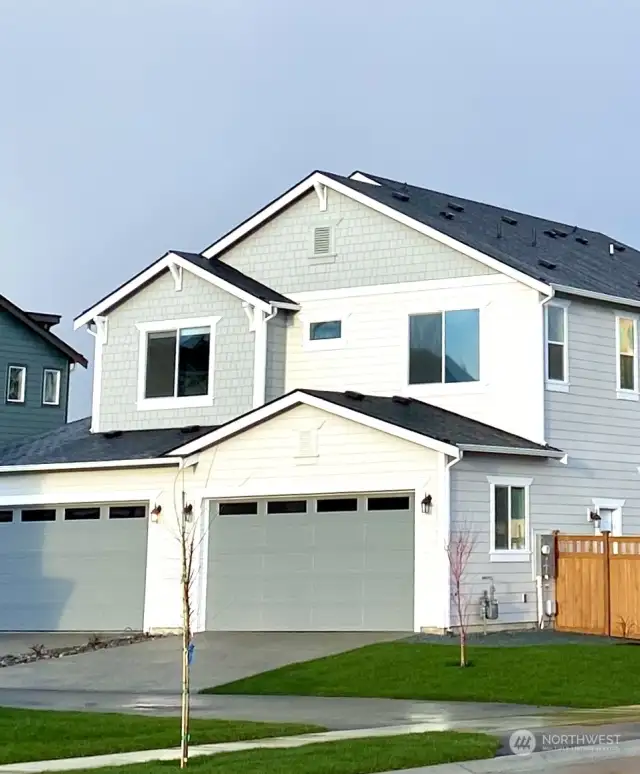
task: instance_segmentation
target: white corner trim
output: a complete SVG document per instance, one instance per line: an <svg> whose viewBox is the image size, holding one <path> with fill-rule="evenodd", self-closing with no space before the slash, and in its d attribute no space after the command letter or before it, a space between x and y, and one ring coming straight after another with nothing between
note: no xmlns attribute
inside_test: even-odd
<svg viewBox="0 0 640 774"><path fill-rule="evenodd" d="M533 278L439 231L403 214L391 207L381 203L362 193L319 172L314 172L280 197L203 251L202 255L210 259L252 231L319 183L392 219L459 252L500 273L506 275L531 288L548 295L549 285Z"/></svg>
<svg viewBox="0 0 640 774"><path fill-rule="evenodd" d="M183 461L178 456L169 457L121 460L98 461L90 462L68 462L37 464L11 465L0 466L0 473L46 472L51 471L80 470L105 469L132 468L141 468L179 465Z"/></svg>
<svg viewBox="0 0 640 774"><path fill-rule="evenodd" d="M300 404L312 406L326 412L430 449L458 458L460 453L457 447L427 437L417 433L368 416L362 413L300 391L294 391L260 408L256 409L189 443L175 449L168 454L173 455L187 456L192 454L267 420L272 416Z"/></svg>
<svg viewBox="0 0 640 774"><path fill-rule="evenodd" d="M173 253L168 253L131 280L83 313L74 320L74 331L92 321L97 316L109 311L112 307L132 294L138 289L172 266L179 267L225 291L243 301L246 301L268 312L270 306L267 302L260 300L222 279Z"/></svg>
<svg viewBox="0 0 640 774"><path fill-rule="evenodd" d="M20 493L0 496L0 506L18 506L76 504L94 503L99 504L107 504L123 502L149 501L153 499L158 499L157 492L139 491L122 491L116 490L104 492L98 491L76 491L72 489L68 491L59 491L51 493Z"/></svg>

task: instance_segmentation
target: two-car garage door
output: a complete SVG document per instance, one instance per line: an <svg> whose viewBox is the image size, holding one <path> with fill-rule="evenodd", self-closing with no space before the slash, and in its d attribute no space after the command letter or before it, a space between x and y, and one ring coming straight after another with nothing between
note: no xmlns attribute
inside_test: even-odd
<svg viewBox="0 0 640 774"><path fill-rule="evenodd" d="M324 630L413 631L414 597L414 504L413 495L372 493L321 497L283 498L211 502L206 605L206 629L211 630L313 631Z"/></svg>

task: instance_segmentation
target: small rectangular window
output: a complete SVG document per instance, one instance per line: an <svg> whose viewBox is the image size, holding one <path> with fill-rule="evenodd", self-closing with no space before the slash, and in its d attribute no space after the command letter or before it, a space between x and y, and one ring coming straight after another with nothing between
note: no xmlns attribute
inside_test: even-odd
<svg viewBox="0 0 640 774"><path fill-rule="evenodd" d="M327 498L317 500L317 512L322 513L352 511L357 511L358 507L358 503L357 498Z"/></svg>
<svg viewBox="0 0 640 774"><path fill-rule="evenodd" d="M494 550L526 550L528 542L527 533L527 509L526 504L527 488L523 486L507 485L494 485Z"/></svg>
<svg viewBox="0 0 640 774"><path fill-rule="evenodd" d="M220 516L253 515L257 515L258 511L258 503L254 501L239 501L235 502L227 502L219 503L218 510Z"/></svg>
<svg viewBox="0 0 640 774"><path fill-rule="evenodd" d="M313 252L314 256L330 255L331 251L331 226L321 226L314 229L314 235Z"/></svg>
<svg viewBox="0 0 640 774"><path fill-rule="evenodd" d="M425 314L409 315L409 384L456 383L478 381L480 369L479 354L479 309L467 309Z"/></svg>
<svg viewBox="0 0 640 774"><path fill-rule="evenodd" d="M66 508L64 514L65 521L96 520L100 519L100 507L74 507L72 508Z"/></svg>
<svg viewBox="0 0 640 774"><path fill-rule="evenodd" d="M306 513L307 509L307 500L277 500L267 502L267 514L278 514L301 513Z"/></svg>
<svg viewBox="0 0 640 774"><path fill-rule="evenodd" d="M13 521L13 510L0 510L0 524L9 523Z"/></svg>
<svg viewBox="0 0 640 774"><path fill-rule="evenodd" d="M309 339L312 341L336 339L340 339L342 334L342 324L340 320L333 320L331 321L322 321L310 323L309 330Z"/></svg>
<svg viewBox="0 0 640 774"><path fill-rule="evenodd" d="M367 498L367 507L369 511L409 510L410 506L410 496L376 496Z"/></svg>
<svg viewBox="0 0 640 774"><path fill-rule="evenodd" d="M56 519L56 509L25 509L21 511L21 522L54 522Z"/></svg>
<svg viewBox="0 0 640 774"><path fill-rule="evenodd" d="M618 369L618 390L630 392L635 392L637 389L637 325L635 319L621 317L617 317L617 345Z"/></svg>
<svg viewBox="0 0 640 774"><path fill-rule="evenodd" d="M567 348L566 334L567 328L566 323L567 311L566 307L552 304L546 307L546 330L547 352L547 380L557 382L567 382L566 366Z"/></svg>
<svg viewBox="0 0 640 774"><path fill-rule="evenodd" d="M142 505L133 505L129 506L111 506L109 509L109 519L144 519L146 516L146 506Z"/></svg>
<svg viewBox="0 0 640 774"><path fill-rule="evenodd" d="M43 380L42 401L43 405L56 406L60 405L61 377L61 371L57 369L44 369L43 376Z"/></svg>
<svg viewBox="0 0 640 774"><path fill-rule="evenodd" d="M9 365L7 375L6 397L7 403L25 403L26 378L26 367Z"/></svg>

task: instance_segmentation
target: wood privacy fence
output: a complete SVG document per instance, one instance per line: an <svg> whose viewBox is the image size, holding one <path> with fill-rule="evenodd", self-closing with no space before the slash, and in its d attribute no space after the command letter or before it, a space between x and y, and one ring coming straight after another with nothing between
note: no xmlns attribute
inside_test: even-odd
<svg viewBox="0 0 640 774"><path fill-rule="evenodd" d="M557 609L556 626L558 630L640 639L640 537L616 537L605 533L599 537L556 534L556 552L557 564L556 593Z"/></svg>

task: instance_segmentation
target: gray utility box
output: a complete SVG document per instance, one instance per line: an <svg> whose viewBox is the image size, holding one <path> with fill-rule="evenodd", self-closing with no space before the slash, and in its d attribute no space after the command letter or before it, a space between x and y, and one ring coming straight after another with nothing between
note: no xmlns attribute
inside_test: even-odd
<svg viewBox="0 0 640 774"><path fill-rule="evenodd" d="M551 534L539 534L537 537L537 565L539 569L539 573L543 580L555 579L557 574L556 554L555 545L555 536Z"/></svg>

